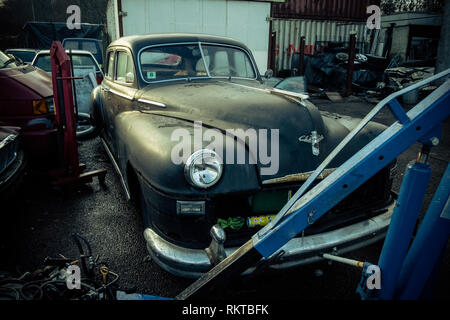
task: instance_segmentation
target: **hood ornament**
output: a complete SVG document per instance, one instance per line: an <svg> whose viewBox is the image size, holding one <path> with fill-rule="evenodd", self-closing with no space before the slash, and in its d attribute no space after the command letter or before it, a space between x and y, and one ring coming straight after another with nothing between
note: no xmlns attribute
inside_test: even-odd
<svg viewBox="0 0 450 320"><path fill-rule="evenodd" d="M317 133L317 131L311 131L311 134L309 135L304 135L299 138L300 143L301 142L310 143L312 146L312 153L314 156L318 156L320 153L320 148L319 144L324 138L324 136Z"/></svg>

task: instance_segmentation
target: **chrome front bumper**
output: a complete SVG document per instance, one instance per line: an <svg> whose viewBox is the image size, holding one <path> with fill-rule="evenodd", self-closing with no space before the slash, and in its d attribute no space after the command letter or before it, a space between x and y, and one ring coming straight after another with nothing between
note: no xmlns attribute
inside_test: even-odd
<svg viewBox="0 0 450 320"><path fill-rule="evenodd" d="M332 252L338 254L343 254L364 247L380 240L385 237L396 202L395 201L385 208L384 207L383 213L367 220L345 227L336 230L300 238L295 238L291 240L274 254L275 255L282 250L285 251L283 255L269 264L268 267L274 269L279 269L288 268L315 262L322 260L320 254ZM204 273L211 269L212 265L205 251L201 249L191 249L178 246L171 243L159 236L152 229L148 228L144 232L144 236L146 241L148 250L155 262L167 271L178 276L190 278L198 278ZM225 248L227 256L234 252L238 247ZM242 274L249 274L255 268L251 267Z"/></svg>

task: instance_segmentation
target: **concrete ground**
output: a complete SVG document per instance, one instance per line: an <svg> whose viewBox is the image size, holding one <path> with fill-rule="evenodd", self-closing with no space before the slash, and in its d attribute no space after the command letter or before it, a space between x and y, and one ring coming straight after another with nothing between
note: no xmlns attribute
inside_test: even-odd
<svg viewBox="0 0 450 320"><path fill-rule="evenodd" d="M174 276L162 270L148 257L142 233L143 227L139 214L134 206L126 201L117 176L98 137L90 141L82 142L79 149L81 161L87 165L88 170L107 168L106 188L102 188L97 180L79 190L63 194L50 188L36 178L29 177L16 197L1 206L2 220L0 227L0 270L8 270L14 272L32 271L42 266L44 258L48 256L55 257L59 254L69 257L77 256L77 249L70 236L73 231L83 235L90 241L94 254L100 256L100 260L108 263L110 269L120 274L119 287L137 292L163 296L173 297L189 285L193 281ZM303 266L292 270L272 272L253 278L243 278L233 284L233 298L263 299L266 301L292 299L359 299L355 291L361 276L360 270L339 264L324 262ZM441 144L432 150L430 162L433 172L431 181L425 200L425 209L429 202L450 159L450 118L444 123ZM361 118L373 107L357 97L351 97L335 104L323 99L312 99L320 109ZM450 299L448 288L450 284L450 244L448 242L435 292L435 299ZM383 243L378 243L346 255L347 257L376 263ZM406 164L415 158L420 145L416 144L399 157L397 174L393 190L398 191ZM389 111L385 109L375 120L388 125L392 123L393 119Z"/></svg>

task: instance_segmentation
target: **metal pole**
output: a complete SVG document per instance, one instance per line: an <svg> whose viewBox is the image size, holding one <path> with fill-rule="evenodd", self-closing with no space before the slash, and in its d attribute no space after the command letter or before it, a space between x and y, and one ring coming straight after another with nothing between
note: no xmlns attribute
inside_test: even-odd
<svg viewBox="0 0 450 320"><path fill-rule="evenodd" d="M354 63L356 52L356 33L352 32L350 35L349 46L348 71L347 69L347 84L346 89L345 96L350 96L352 93L352 84L354 67Z"/></svg>
<svg viewBox="0 0 450 320"><path fill-rule="evenodd" d="M273 71L275 76L277 75L276 64L276 57L277 53L276 42L276 32L271 32L270 44L271 48L270 63L270 67Z"/></svg>
<svg viewBox="0 0 450 320"><path fill-rule="evenodd" d="M338 262L356 267L361 268L363 268L364 264L364 262L359 261L351 259L341 257L329 254L323 254L322 257L326 259Z"/></svg>
<svg viewBox="0 0 450 320"><path fill-rule="evenodd" d="M404 259L406 257L411 238L413 234L416 223L426 190L431 174L431 170L429 164L416 162L408 165L401 187L395 210L392 216L391 222L382 250L378 264L381 270L381 288L379 292L379 297L384 300L391 300L394 296L396 287Z"/></svg>
<svg viewBox="0 0 450 320"><path fill-rule="evenodd" d="M409 251L405 259L399 279L398 293L400 299L418 299L424 288L426 283L433 271L437 267L450 235L450 165L448 165L446 170L436 191L425 216L416 235Z"/></svg>
<svg viewBox="0 0 450 320"><path fill-rule="evenodd" d="M78 121L78 105L77 100L76 87L75 80L73 77L72 82L72 85L74 94L73 96L74 100L75 114L76 121ZM71 72L71 76L74 77L75 76L74 73L73 62L72 49L69 49L70 67Z"/></svg>
<svg viewBox="0 0 450 320"><path fill-rule="evenodd" d="M305 45L305 38L303 35L300 39L300 51L299 68L299 75L302 76L304 75L304 68L305 70L304 63Z"/></svg>

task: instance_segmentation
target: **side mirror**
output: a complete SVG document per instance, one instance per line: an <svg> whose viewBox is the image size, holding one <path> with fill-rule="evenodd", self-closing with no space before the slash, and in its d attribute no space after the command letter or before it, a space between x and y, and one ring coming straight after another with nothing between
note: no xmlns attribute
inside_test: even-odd
<svg viewBox="0 0 450 320"><path fill-rule="evenodd" d="M125 81L127 82L125 83L133 83L134 81L134 74L132 72L128 72L126 75Z"/></svg>
<svg viewBox="0 0 450 320"><path fill-rule="evenodd" d="M265 78L268 79L272 77L273 77L274 72L272 71L274 70L268 69L267 70L264 75Z"/></svg>

